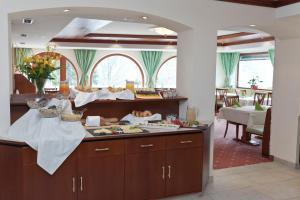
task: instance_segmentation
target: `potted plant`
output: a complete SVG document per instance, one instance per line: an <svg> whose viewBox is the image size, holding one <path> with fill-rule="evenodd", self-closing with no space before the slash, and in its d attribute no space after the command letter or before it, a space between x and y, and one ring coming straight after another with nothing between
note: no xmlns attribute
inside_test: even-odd
<svg viewBox="0 0 300 200"><path fill-rule="evenodd" d="M248 81L248 84L250 84L251 89L256 90L258 89L258 83L262 83L264 81L259 80L259 77L257 76L255 77L254 77Z"/></svg>
<svg viewBox="0 0 300 200"><path fill-rule="evenodd" d="M33 56L25 58L23 63L17 66L18 70L23 74L26 75L29 80L36 86L37 90L37 94L40 95L44 94L44 86L47 80L52 79L54 79L51 75L52 72L59 69L59 67L54 67L56 66L56 62L59 58L50 52L48 52L42 56L38 55Z"/></svg>

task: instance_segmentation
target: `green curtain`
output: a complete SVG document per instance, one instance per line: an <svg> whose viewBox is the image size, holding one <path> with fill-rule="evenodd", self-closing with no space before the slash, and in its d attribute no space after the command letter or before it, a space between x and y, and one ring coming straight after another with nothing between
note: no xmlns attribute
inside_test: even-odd
<svg viewBox="0 0 300 200"><path fill-rule="evenodd" d="M275 49L271 49L267 52L269 52L269 56L271 61L274 67L275 61Z"/></svg>
<svg viewBox="0 0 300 200"><path fill-rule="evenodd" d="M33 55L33 53L32 49L28 48L15 48L15 65L17 66L24 63L24 58L28 57Z"/></svg>
<svg viewBox="0 0 300 200"><path fill-rule="evenodd" d="M75 55L78 65L81 70L81 75L79 83L82 86L84 86L88 84L89 80L89 72L92 67L93 62L95 57L96 51L96 50L79 49L75 49L74 51Z"/></svg>
<svg viewBox="0 0 300 200"><path fill-rule="evenodd" d="M219 57L221 62L221 64L225 73L224 87L230 87L230 83L231 77L239 61L240 55L240 53L219 53Z"/></svg>
<svg viewBox="0 0 300 200"><path fill-rule="evenodd" d="M141 51L141 54L146 71L147 74L146 79L146 86L150 88L154 88L156 80L154 80L155 78L155 73L159 67L159 63L160 64L163 52L161 51Z"/></svg>

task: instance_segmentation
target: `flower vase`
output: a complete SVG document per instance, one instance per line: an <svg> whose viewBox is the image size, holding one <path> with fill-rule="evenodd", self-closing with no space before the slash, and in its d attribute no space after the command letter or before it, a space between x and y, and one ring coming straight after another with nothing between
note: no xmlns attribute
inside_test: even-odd
<svg viewBox="0 0 300 200"><path fill-rule="evenodd" d="M44 94L44 88L46 81L46 79L36 79L35 82L36 87L37 91L37 94L40 96Z"/></svg>

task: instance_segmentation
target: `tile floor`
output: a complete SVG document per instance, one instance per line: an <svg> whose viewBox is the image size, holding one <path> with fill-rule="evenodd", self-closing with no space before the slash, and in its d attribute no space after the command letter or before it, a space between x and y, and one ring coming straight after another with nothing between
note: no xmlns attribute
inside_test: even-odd
<svg viewBox="0 0 300 200"><path fill-rule="evenodd" d="M276 162L269 163L264 163L253 165L217 170L214 171L214 181L208 185L205 191L202 195L198 194L194 194L172 198L168 198L165 200L300 200L300 170L293 169Z"/></svg>

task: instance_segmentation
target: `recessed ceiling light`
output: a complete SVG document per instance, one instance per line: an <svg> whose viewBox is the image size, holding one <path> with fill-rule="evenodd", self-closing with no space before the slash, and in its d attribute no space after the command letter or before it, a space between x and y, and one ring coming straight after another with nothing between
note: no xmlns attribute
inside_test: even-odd
<svg viewBox="0 0 300 200"><path fill-rule="evenodd" d="M27 37L27 34L23 34L25 33L19 35L22 37Z"/></svg>
<svg viewBox="0 0 300 200"><path fill-rule="evenodd" d="M69 9L65 9L62 11L66 13L72 11Z"/></svg>
<svg viewBox="0 0 300 200"><path fill-rule="evenodd" d="M149 18L147 16L143 16L141 17L143 20L147 20Z"/></svg>
<svg viewBox="0 0 300 200"><path fill-rule="evenodd" d="M30 18L23 18L22 22L24 23L22 24L33 24L34 20Z"/></svg>
<svg viewBox="0 0 300 200"><path fill-rule="evenodd" d="M255 27L257 25L252 24L248 26L252 27Z"/></svg>

